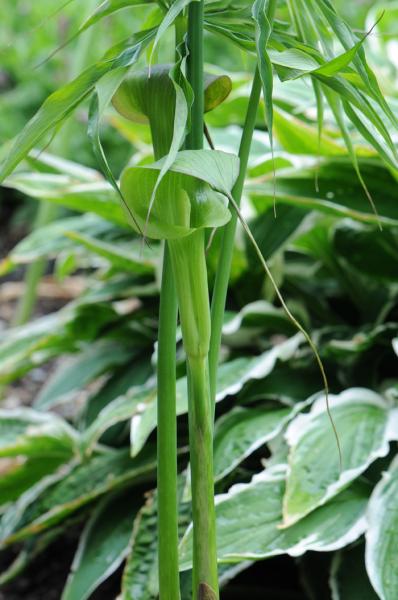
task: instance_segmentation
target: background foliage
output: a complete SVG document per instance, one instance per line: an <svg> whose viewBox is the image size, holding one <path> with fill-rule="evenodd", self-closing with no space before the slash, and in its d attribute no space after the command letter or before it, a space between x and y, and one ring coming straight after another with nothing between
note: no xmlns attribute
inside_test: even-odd
<svg viewBox="0 0 398 600"><path fill-rule="evenodd" d="M398 531L397 410L398 235L397 170L347 123L348 134L354 145L360 171L379 213L374 214L355 170L335 114L326 106L322 142L319 149L316 104L309 77L284 80L285 70L303 66L274 64L274 147L276 183L264 108L259 113L244 194L243 212L291 311L303 322L317 344L332 390L331 404L343 451L342 473L325 405L320 375L310 350L281 308L242 230L237 234L223 335L223 351L218 380L215 455L220 572L227 599L245 589L279 598L392 599L398 597L398 574L393 544ZM5 595L11 594L10 582L44 554L49 571L53 547L61 548L71 534L76 551L62 595L63 600L86 599L109 577L124 599L149 600L157 596L156 533L156 342L161 248L154 244L143 250L138 236L133 241L116 193L101 174L86 134L88 102L82 102L55 138L45 137L1 189L3 290L37 259L49 260L46 280L69 290L69 299L48 307L39 302L34 319L19 327L9 327L5 315L0 335L0 377L5 402L0 412L0 534ZM0 24L0 95L2 156L7 157L12 139L49 94L99 59L109 47L161 20L160 9L150 4L116 12L101 20L46 62L48 56L75 33L85 19L79 3L2 1ZM255 58L227 38L207 33L206 60L210 71L229 73L234 87L227 101L206 119L217 150L237 151ZM374 24L383 8L387 12L363 45L395 115L397 104L394 22L398 9L396 3L333 3L360 36ZM100 136L113 173L118 177L126 162L145 164L152 158L148 126L132 124L107 108ZM181 578L190 567L189 488L186 483L187 405L183 352L179 344L177 390L181 470ZM39 202L57 205L56 220L30 232L28 228ZM156 50L157 62L173 61L173 34L168 30ZM217 233L207 257L212 282L216 271L220 239ZM301 582L289 588L282 577L285 568ZM231 7L231 19L244 16L245 2ZM21 381L29 391L26 406L21 403ZM279 583L268 575L280 569ZM98 4L87 5L87 17ZM149 48L139 60L146 64Z"/></svg>

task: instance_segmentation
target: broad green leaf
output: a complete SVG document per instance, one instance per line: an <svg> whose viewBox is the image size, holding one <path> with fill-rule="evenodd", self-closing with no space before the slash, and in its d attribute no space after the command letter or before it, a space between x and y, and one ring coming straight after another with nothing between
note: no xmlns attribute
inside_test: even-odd
<svg viewBox="0 0 398 600"><path fill-rule="evenodd" d="M62 402L66 402L77 392L100 375L124 363L128 360L133 352L117 342L102 340L89 345L75 356L68 360L63 362L51 377L47 381L40 391L34 402L35 408L42 410L47 410L51 407Z"/></svg>
<svg viewBox="0 0 398 600"><path fill-rule="evenodd" d="M319 192L315 187L315 168L310 170L304 169L298 174L296 169L287 171L278 175L278 184L276 188L276 201L295 205L333 215L350 218L364 223L375 224L380 223L384 226L396 226L398 222L398 207L394 201L396 190L396 183L387 171L369 163L361 164L361 171L378 211L378 218L374 213L351 166L344 162L338 163L326 163L319 168L318 175ZM274 187L270 177L259 183L249 182L246 186L246 191L250 196L257 209L262 211L272 206L273 202ZM348 188L341 186L340 181L350 181Z"/></svg>
<svg viewBox="0 0 398 600"><path fill-rule="evenodd" d="M71 567L71 571L62 594L62 600L84 600L90 596L95 589L113 573L117 570L126 556L134 520L138 509L141 498L130 491L129 493L105 499L105 501L101 502L86 525L80 538L78 547Z"/></svg>
<svg viewBox="0 0 398 600"><path fill-rule="evenodd" d="M272 439L279 435L290 420L304 407L303 402L292 407L268 408L247 408L237 407L228 412L217 421L215 426L214 449L214 471L216 480L221 479L230 472L249 455Z"/></svg>
<svg viewBox="0 0 398 600"><path fill-rule="evenodd" d="M137 455L156 426L157 421L156 386L150 383L143 386L133 388L110 403L100 412L97 418L86 431L83 436L85 445L89 450L105 431L114 424L131 419L131 450L133 456ZM304 339L300 333L296 335L257 357L252 358L243 357L221 364L218 371L217 402L228 396L237 394L248 381L261 379L267 376L274 368L278 361L287 361L293 356ZM177 380L176 398L177 402L177 414L184 414L188 411L187 392L187 381L185 376Z"/></svg>
<svg viewBox="0 0 398 600"><path fill-rule="evenodd" d="M239 313L226 313L222 331L223 341L226 345L234 347L240 347L253 344L258 336L265 331L288 335L294 334L296 328L290 321L283 310L263 300L258 300L243 307Z"/></svg>
<svg viewBox="0 0 398 600"><path fill-rule="evenodd" d="M318 130L314 127L304 122L293 115L279 110L274 111L275 131L275 136L283 147L289 152L295 154L307 154L319 156L337 156L345 155L346 151L342 144L328 136L324 131L319 145Z"/></svg>
<svg viewBox="0 0 398 600"><path fill-rule="evenodd" d="M28 153L47 132L53 129L67 117L93 90L95 85L104 75L113 70L122 67L126 69L135 61L141 52L154 36L156 31L148 30L135 35L127 44L115 46L103 59L81 73L78 77L49 96L38 111L25 127L16 139L6 158L0 168L0 182L6 178L25 157Z"/></svg>
<svg viewBox="0 0 398 600"><path fill-rule="evenodd" d="M380 600L395 600L398 593L398 567L396 559L396 546L398 526L398 460L394 459L389 469L375 488L370 499L367 513L368 527L366 534L366 568L371 582Z"/></svg>
<svg viewBox="0 0 398 600"><path fill-rule="evenodd" d="M74 344L69 341L65 340L65 327L71 318L70 311L60 311L60 313L48 315L21 327L10 329L1 335L0 354L0 382L7 383L20 376L32 368L41 364L63 351L69 351L74 349Z"/></svg>
<svg viewBox="0 0 398 600"><path fill-rule="evenodd" d="M56 471L69 458L62 454L56 455L46 454L43 456L38 453L34 456L29 456L19 455L12 457L0 458L0 465L1 472L0 483L0 506L2 507L8 503L17 501L22 494L30 488L35 486L37 482Z"/></svg>
<svg viewBox="0 0 398 600"><path fill-rule="evenodd" d="M383 398L370 390L361 388L352 388L330 398L330 409L338 435L342 454L342 470L339 469L339 457L324 397L320 397L314 404L310 413L300 415L289 425L286 436L289 447L289 464L283 510L284 514L284 526L290 526L334 496L367 469L370 464L380 457L387 455L389 448L389 441L394 438L393 425L397 415Z"/></svg>
<svg viewBox="0 0 398 600"><path fill-rule="evenodd" d="M305 208L279 203L276 219L273 207L269 208L250 222L250 228L257 243L266 261L270 258L287 243L290 237L292 237L302 223L308 212ZM252 268L258 267L258 257L255 255L250 243L246 241L246 251Z"/></svg>
<svg viewBox="0 0 398 600"><path fill-rule="evenodd" d="M310 550L315 551L327 552L339 549L356 540L364 531L366 526L365 514L368 497L368 488L362 484L356 483L327 504L319 508L300 522L287 529L280 529L282 514L282 503L284 484L285 465L278 465L256 475L249 484L236 484L225 494L216 497L217 541L218 561L223 562L236 562L244 560L258 560L284 554L299 556ZM192 530L190 526L181 543L180 550L181 569L186 569L191 566L192 554Z"/></svg>
<svg viewBox="0 0 398 600"><path fill-rule="evenodd" d="M366 572L364 561L364 546L362 544L337 552L332 560L330 578L330 586L332 594L332 600L376 600L379 598L372 587Z"/></svg>
<svg viewBox="0 0 398 600"><path fill-rule="evenodd" d="M91 212L118 225L127 227L126 219L116 193L108 183L104 181L86 183L76 182L69 176L53 174L29 173L19 173L8 177L4 185L17 190L31 197L52 202L79 212Z"/></svg>
<svg viewBox="0 0 398 600"><path fill-rule="evenodd" d="M390 279L395 280L398 276L398 239L394 230L385 230L381 231L352 222L343 222L338 224L333 236L333 245L337 253L343 257L353 266L361 272L369 275L377 279Z"/></svg>
<svg viewBox="0 0 398 600"><path fill-rule="evenodd" d="M124 486L142 482L152 478L156 467L156 458L152 447L147 447L136 459L131 459L127 450L117 450L94 456L88 461L78 464L71 464L53 475L40 482L22 495L3 515L0 525L0 539L2 544L6 545L44 531L61 522L84 506L111 491L120 489Z"/></svg>
<svg viewBox="0 0 398 600"><path fill-rule="evenodd" d="M173 164L160 181L158 171L162 174L165 158L149 166L127 168L123 173L121 180L121 190L134 220L149 237L157 239L171 239L185 236L202 227L217 227L226 223L231 218L223 194L229 194L238 174L239 160L233 155L217 151L206 150L180 151ZM136 223L130 222L133 227Z"/></svg>
<svg viewBox="0 0 398 600"><path fill-rule="evenodd" d="M32 457L49 457L62 458L66 461L78 454L79 437L77 432L60 417L49 413L43 414L29 408L22 407L17 409L0 409L0 457L16 457L22 455Z"/></svg>

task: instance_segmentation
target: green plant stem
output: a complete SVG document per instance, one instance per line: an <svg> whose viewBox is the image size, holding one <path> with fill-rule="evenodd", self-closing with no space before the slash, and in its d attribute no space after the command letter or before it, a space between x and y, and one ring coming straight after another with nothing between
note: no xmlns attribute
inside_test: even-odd
<svg viewBox="0 0 398 600"><path fill-rule="evenodd" d="M193 600L200 600L201 596L200 588L206 587L211 599L218 599L218 591L215 512L214 501L213 448L213 433L208 372L208 354L210 338L210 314L206 263L204 248L204 230L199 230L184 238L168 241L175 277L184 347L187 355L189 426L192 493L193 535Z"/></svg>
<svg viewBox="0 0 398 600"><path fill-rule="evenodd" d="M214 421L214 413L219 352L221 343L222 330L228 284L230 274L237 220L236 212L232 211L231 219L224 228L221 248L213 291L211 309L211 332L209 356L209 370L211 401ZM261 80L258 68L256 68L239 149L240 166L238 178L232 191L232 195L237 205L240 205L251 145L261 93Z"/></svg>
<svg viewBox="0 0 398 600"><path fill-rule="evenodd" d="M34 309L36 302L38 285L45 271L47 264L46 259L38 259L27 267L24 282L24 292L17 306L12 322L13 327L22 325L28 321ZM57 212L57 206L48 202L41 202L38 207L33 231L52 222Z"/></svg>
<svg viewBox="0 0 398 600"><path fill-rule="evenodd" d="M187 77L191 85L194 92L194 97L191 114L191 130L187 138L187 148L192 149L203 149L204 116L204 91L203 68L203 32L204 4L203 0L199 1L193 2L189 5L188 20L188 34L187 41L189 52L187 63Z"/></svg>
<svg viewBox="0 0 398 600"><path fill-rule="evenodd" d="M169 245L175 279L184 347L187 357L189 434L190 446L193 529L193 600L218 600L219 596L218 586L213 462L213 422L211 412L209 379L208 374L208 355L210 339L210 312L206 260L205 255L205 236L203 230L199 230L184 238L169 241ZM204 7L203 0L189 4L188 15L188 32L187 41L189 52L187 66L187 76L194 93L194 98L191 114L191 131L187 137L186 148L195 150L203 148L204 114L203 51L203 17Z"/></svg>
<svg viewBox="0 0 398 600"><path fill-rule="evenodd" d="M158 386L157 397L158 424L157 433L157 455L158 523L159 591L161 600L180 600L179 579L178 548L178 509L177 486L177 440L176 417L176 337L177 301L168 247L166 242L164 253L159 315L158 348L157 381Z"/></svg>
<svg viewBox="0 0 398 600"><path fill-rule="evenodd" d="M160 297L158 339L157 383L157 474L158 508L157 520L158 524L158 562L159 594L160 600L180 600L179 564L178 545L179 544L178 527L177 446L176 385L176 336L178 303L168 243L165 240ZM159 159L169 151L170 140L153 132L153 145L155 161ZM182 39L181 17L176 20L176 48Z"/></svg>

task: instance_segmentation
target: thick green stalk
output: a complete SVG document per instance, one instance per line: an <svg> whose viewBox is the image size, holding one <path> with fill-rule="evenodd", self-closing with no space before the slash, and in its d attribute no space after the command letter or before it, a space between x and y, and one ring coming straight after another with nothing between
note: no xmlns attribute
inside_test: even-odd
<svg viewBox="0 0 398 600"><path fill-rule="evenodd" d="M202 229L185 238L169 241L169 245L175 278L184 346L187 357L189 425L192 493L193 533L193 600L219 600L218 586L213 463L213 421L211 411L208 371L208 355L210 339L210 312L205 251L205 237ZM191 130L187 138L186 148L191 149L202 149L203 143L204 119L203 48L203 20L204 4L201 0L190 4L188 11L188 34L187 41L189 50L187 75L194 93L194 100L191 113Z"/></svg>
<svg viewBox="0 0 398 600"><path fill-rule="evenodd" d="M168 241L175 277L184 347L187 355L190 451L191 465L193 529L193 600L200 600L204 591L211 595L205 597L216 600L218 596L217 560L214 495L212 420L208 371L208 354L210 338L210 314L206 263L204 248L204 230L199 230L184 238Z"/></svg>
<svg viewBox="0 0 398 600"><path fill-rule="evenodd" d="M226 298L230 273L237 220L237 215L234 210L230 220L224 228L221 248L214 286L211 307L211 333L209 357L209 371L211 398L214 416L218 362ZM261 92L261 80L257 67L254 77L239 149L240 166L238 178L232 191L232 195L237 205L240 205L251 145L256 119Z"/></svg>
<svg viewBox="0 0 398 600"><path fill-rule="evenodd" d="M158 527L158 560L159 594L160 600L180 600L179 566L178 543L179 545L178 526L177 446L176 383L176 335L178 306L168 242L165 241L164 250L159 312L157 376L157 455ZM154 156L156 161L169 152L172 133L171 128L166 136L152 129ZM181 40L181 19L178 17L176 25L176 47Z"/></svg>
<svg viewBox="0 0 398 600"><path fill-rule="evenodd" d="M177 301L168 247L166 242L164 253L159 315L158 348L157 381L158 385L157 398L158 425L157 432L157 450L158 528L159 586L160 600L180 600L179 579L178 548L178 509L177 486L177 441L176 418L176 337Z"/></svg>

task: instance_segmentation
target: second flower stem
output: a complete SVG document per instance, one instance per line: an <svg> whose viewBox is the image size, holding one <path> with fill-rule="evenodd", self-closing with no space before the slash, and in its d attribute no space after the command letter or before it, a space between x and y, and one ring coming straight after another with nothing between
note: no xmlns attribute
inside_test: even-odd
<svg viewBox="0 0 398 600"><path fill-rule="evenodd" d="M237 215L234 210L230 220L224 228L221 248L213 291L211 309L211 332L209 356L209 370L210 386L213 420L214 416L216 392L218 362L225 308L233 251L237 220ZM256 68L239 149L240 166L238 178L232 191L232 195L237 205L240 205L251 145L261 93L261 80L258 68Z"/></svg>

